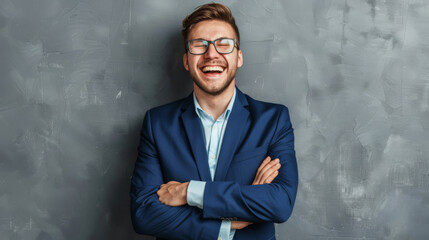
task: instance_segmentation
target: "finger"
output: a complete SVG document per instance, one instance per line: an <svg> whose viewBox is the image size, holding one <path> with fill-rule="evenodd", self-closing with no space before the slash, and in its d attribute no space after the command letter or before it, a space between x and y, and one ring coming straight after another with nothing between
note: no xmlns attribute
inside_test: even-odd
<svg viewBox="0 0 429 240"><path fill-rule="evenodd" d="M177 186L172 185L168 187L167 190L169 193L174 194L177 192Z"/></svg>
<svg viewBox="0 0 429 240"><path fill-rule="evenodd" d="M165 193L165 189L161 189L157 191L157 195L160 196L164 194Z"/></svg>
<svg viewBox="0 0 429 240"><path fill-rule="evenodd" d="M260 171L270 162L270 158L268 157L264 159L259 167L258 166L256 177L255 175L255 180L258 180L260 177Z"/></svg>
<svg viewBox="0 0 429 240"><path fill-rule="evenodd" d="M271 168L272 164L273 161L269 160L259 169L258 170L257 174L253 183L253 185L256 185L263 184L263 181L266 177L266 175L264 175L267 170Z"/></svg>
<svg viewBox="0 0 429 240"><path fill-rule="evenodd" d="M262 174L261 179L261 184L266 183L267 179L273 174L281 168L281 164L280 163L276 163L278 164L273 165Z"/></svg>
<svg viewBox="0 0 429 240"><path fill-rule="evenodd" d="M251 222L247 222L243 221L242 223L241 221L241 229L242 229L246 227L251 224L253 224Z"/></svg>
<svg viewBox="0 0 429 240"><path fill-rule="evenodd" d="M246 227L250 224L252 223L241 221L231 221L231 229L242 229Z"/></svg>
<svg viewBox="0 0 429 240"><path fill-rule="evenodd" d="M265 165L264 166L261 170L261 174L262 173L273 166L273 165L277 165L275 164L279 163L279 159L275 159L270 161Z"/></svg>
<svg viewBox="0 0 429 240"><path fill-rule="evenodd" d="M267 156L262 162L258 169L258 170L262 169L265 165L269 163L271 160L270 156Z"/></svg>
<svg viewBox="0 0 429 240"><path fill-rule="evenodd" d="M267 156L262 162L260 166L258 168L256 175L254 179L253 184L257 184L260 180L261 176L261 171L271 160L270 156Z"/></svg>
<svg viewBox="0 0 429 240"><path fill-rule="evenodd" d="M281 166L281 164L280 163L276 163L272 161L273 163L271 164L267 167L262 170L260 177L259 184L263 184L267 182L267 178L271 176L274 172L279 170Z"/></svg>
<svg viewBox="0 0 429 240"><path fill-rule="evenodd" d="M270 184L270 182L271 184L273 180L278 176L279 172L277 171L276 171L268 177L265 181L264 183Z"/></svg>
<svg viewBox="0 0 429 240"><path fill-rule="evenodd" d="M261 176L261 177L265 179L266 178L269 176L274 172L280 169L281 165L280 163L272 162L271 164L264 168L262 173Z"/></svg>
<svg viewBox="0 0 429 240"><path fill-rule="evenodd" d="M161 203L166 204L166 195L162 193L158 194L156 195L158 195L158 199Z"/></svg>
<svg viewBox="0 0 429 240"><path fill-rule="evenodd" d="M262 175L272 167L279 163L279 159L274 159L276 160L273 160L266 164L259 172L260 172L260 176L264 176Z"/></svg>
<svg viewBox="0 0 429 240"><path fill-rule="evenodd" d="M177 184L180 182L174 181L170 181L166 184L171 185Z"/></svg>

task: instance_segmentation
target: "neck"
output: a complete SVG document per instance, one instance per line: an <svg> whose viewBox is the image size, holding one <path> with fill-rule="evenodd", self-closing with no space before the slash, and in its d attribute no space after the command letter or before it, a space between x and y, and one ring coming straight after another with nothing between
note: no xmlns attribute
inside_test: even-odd
<svg viewBox="0 0 429 240"><path fill-rule="evenodd" d="M227 89L218 95L215 96L207 93L203 91L197 86L194 83L194 92L199 104L204 111L209 114L216 120L226 109L228 105L232 98L234 92L235 86L235 81L233 81Z"/></svg>

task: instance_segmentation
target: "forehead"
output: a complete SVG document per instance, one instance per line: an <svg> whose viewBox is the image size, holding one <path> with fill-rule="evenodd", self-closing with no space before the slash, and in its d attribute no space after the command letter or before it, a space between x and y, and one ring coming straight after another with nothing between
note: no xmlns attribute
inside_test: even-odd
<svg viewBox="0 0 429 240"><path fill-rule="evenodd" d="M189 34L188 39L192 39L201 38L208 40L213 40L217 38L224 37L233 38L237 38L237 37L233 28L229 23L223 21L215 20L207 20L197 23L191 30Z"/></svg>

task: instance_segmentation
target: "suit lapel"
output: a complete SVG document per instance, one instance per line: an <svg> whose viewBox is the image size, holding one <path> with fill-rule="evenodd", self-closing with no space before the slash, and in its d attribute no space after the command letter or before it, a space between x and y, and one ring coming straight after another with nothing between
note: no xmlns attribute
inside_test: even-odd
<svg viewBox="0 0 429 240"><path fill-rule="evenodd" d="M193 103L192 93L186 100L182 107L183 111L181 117L182 122L185 128L185 131L187 135L189 144L191 147L196 164L202 181L212 181L211 178L208 162L207 152L205 146L205 141L203 137L202 127L198 116L195 111L195 107Z"/></svg>
<svg viewBox="0 0 429 240"><path fill-rule="evenodd" d="M247 108L248 103L243 93L237 89L236 98L230 115L228 121L225 131L219 156L215 174L215 181L223 181L226 175L235 152L238 147L243 135L243 131L245 130L249 116L249 111Z"/></svg>

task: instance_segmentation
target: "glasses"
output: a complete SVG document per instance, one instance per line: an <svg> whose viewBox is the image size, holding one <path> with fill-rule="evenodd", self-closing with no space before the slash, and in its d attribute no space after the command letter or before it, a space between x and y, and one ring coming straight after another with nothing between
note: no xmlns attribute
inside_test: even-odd
<svg viewBox="0 0 429 240"><path fill-rule="evenodd" d="M226 38L220 38L212 41L201 39L195 39L187 41L188 49L189 52L194 55L201 55L206 53L208 49L210 44L213 44L216 50L219 54L228 54L233 52L235 45L238 50L239 48L236 39Z"/></svg>

